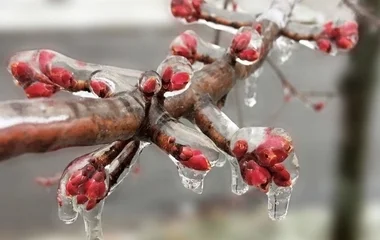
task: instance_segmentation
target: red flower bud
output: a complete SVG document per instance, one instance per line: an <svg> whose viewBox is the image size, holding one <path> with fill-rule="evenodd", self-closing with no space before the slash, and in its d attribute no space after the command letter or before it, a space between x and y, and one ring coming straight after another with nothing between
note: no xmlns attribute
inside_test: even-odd
<svg viewBox="0 0 380 240"><path fill-rule="evenodd" d="M197 41L196 37L190 34L186 33L182 33L180 36L182 40L186 47L190 50L192 54L195 54L197 51Z"/></svg>
<svg viewBox="0 0 380 240"><path fill-rule="evenodd" d="M171 3L171 11L174 17L187 18L192 16L194 10L192 4L187 0L172 0Z"/></svg>
<svg viewBox="0 0 380 240"><path fill-rule="evenodd" d="M81 171L79 171L75 172L70 178L69 181L72 185L77 186L78 186L86 182L89 179L85 176L83 176Z"/></svg>
<svg viewBox="0 0 380 240"><path fill-rule="evenodd" d="M87 202L86 209L88 211L89 211L93 209L96 205L97 204L97 200L95 199L91 199Z"/></svg>
<svg viewBox="0 0 380 240"><path fill-rule="evenodd" d="M78 194L79 193L78 186L73 185L70 181L66 183L66 194L70 196L74 196Z"/></svg>
<svg viewBox="0 0 380 240"><path fill-rule="evenodd" d="M169 66L165 68L162 74L162 81L166 83L169 83L172 77L173 73L173 68Z"/></svg>
<svg viewBox="0 0 380 240"><path fill-rule="evenodd" d="M319 50L324 51L322 52L330 53L332 49L332 45L330 41L330 40L322 38L323 39L318 39L316 42L317 45Z"/></svg>
<svg viewBox="0 0 380 240"><path fill-rule="evenodd" d="M49 97L53 95L57 90L55 86L39 82L35 82L33 83L24 89L25 92L28 98L47 97Z"/></svg>
<svg viewBox="0 0 380 240"><path fill-rule="evenodd" d="M62 87L67 88L68 88L74 85L75 84L75 80L74 79L73 74L64 68L60 67L53 67L48 75L48 76L52 82Z"/></svg>
<svg viewBox="0 0 380 240"><path fill-rule="evenodd" d="M181 152L180 155L181 160L186 160L192 157L193 156L193 152L191 148L189 147L183 147Z"/></svg>
<svg viewBox="0 0 380 240"><path fill-rule="evenodd" d="M172 54L175 55L181 56L186 58L188 59L192 57L192 52L186 47L175 45L176 46L172 46Z"/></svg>
<svg viewBox="0 0 380 240"><path fill-rule="evenodd" d="M353 48L354 47L354 43L347 37L341 37L337 39L336 42L337 47L341 48L342 49L348 50Z"/></svg>
<svg viewBox="0 0 380 240"><path fill-rule="evenodd" d="M350 21L343 24L343 25L339 27L340 36L353 36L358 35L358 24L356 22Z"/></svg>
<svg viewBox="0 0 380 240"><path fill-rule="evenodd" d="M206 171L211 169L210 163L208 161L206 157L202 154L200 155L196 155L192 157L188 160L184 161L180 161L183 165L191 169L202 171Z"/></svg>
<svg viewBox="0 0 380 240"><path fill-rule="evenodd" d="M325 106L325 103L321 102L320 102L313 104L313 109L318 112L323 110Z"/></svg>
<svg viewBox="0 0 380 240"><path fill-rule="evenodd" d="M291 142L290 142L285 138L281 136L273 135L268 135L264 142L257 147L254 151L257 157L257 162L262 166L272 166L278 163L285 161L289 154L293 149Z"/></svg>
<svg viewBox="0 0 380 240"><path fill-rule="evenodd" d="M232 42L231 47L232 51L236 53L241 51L247 48L250 42L251 38L251 32L247 31L244 32L236 34Z"/></svg>
<svg viewBox="0 0 380 240"><path fill-rule="evenodd" d="M109 87L108 86L105 82L96 80L91 80L90 85L93 92L93 93L102 98L106 97L110 91Z"/></svg>
<svg viewBox="0 0 380 240"><path fill-rule="evenodd" d="M180 90L184 88L187 84L189 82L190 78L189 74L186 72L178 72L173 75L171 79L171 85L169 90L173 91L176 90Z"/></svg>
<svg viewBox="0 0 380 240"><path fill-rule="evenodd" d="M269 188L269 184L271 180L271 175L268 170L260 166L252 160L250 160L250 161L246 163L246 166L242 168L242 175L246 183L251 186L255 186L259 188L262 192L267 192Z"/></svg>
<svg viewBox="0 0 380 240"><path fill-rule="evenodd" d="M239 53L238 52L238 57L243 60L249 61L251 62L256 61L259 57L259 52L254 49L246 49L244 50Z"/></svg>
<svg viewBox="0 0 380 240"><path fill-rule="evenodd" d="M283 164L277 164L270 168L270 170L273 175L273 180L276 185L282 187L286 187L291 186L292 182L290 173L286 170Z"/></svg>
<svg viewBox="0 0 380 240"><path fill-rule="evenodd" d="M142 85L143 85L141 90L142 90L143 93L148 94L153 94L155 91L157 87L157 82L156 78L150 77L152 78L147 79Z"/></svg>
<svg viewBox="0 0 380 240"><path fill-rule="evenodd" d="M83 194L79 195L78 194L76 201L77 199L77 204L83 204L87 202L88 200L88 198Z"/></svg>
<svg viewBox="0 0 380 240"><path fill-rule="evenodd" d="M33 70L27 63L23 62L16 62L12 64L11 65L10 67L11 73L20 84L22 85L29 82L33 80L34 72Z"/></svg>
<svg viewBox="0 0 380 240"><path fill-rule="evenodd" d="M42 73L47 74L48 74L49 63L50 64L51 64L51 60L55 57L55 54L52 52L45 50L41 50L39 53L39 67Z"/></svg>
<svg viewBox="0 0 380 240"><path fill-rule="evenodd" d="M248 142L245 140L238 140L235 144L232 150L232 153L236 156L234 157L240 158L245 155L248 150Z"/></svg>
<svg viewBox="0 0 380 240"><path fill-rule="evenodd" d="M100 182L93 180L95 179L90 179L86 184L86 196L90 199L99 199L103 198L106 192L106 186L104 182Z"/></svg>

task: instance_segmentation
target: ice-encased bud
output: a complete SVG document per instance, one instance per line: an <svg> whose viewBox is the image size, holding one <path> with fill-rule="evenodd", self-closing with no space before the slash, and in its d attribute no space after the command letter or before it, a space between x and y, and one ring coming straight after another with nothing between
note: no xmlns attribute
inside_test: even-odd
<svg viewBox="0 0 380 240"><path fill-rule="evenodd" d="M147 96L151 96L157 93L161 90L162 84L160 75L154 71L147 71L142 74L139 80L139 88L142 93Z"/></svg>
<svg viewBox="0 0 380 240"><path fill-rule="evenodd" d="M245 81L244 94L244 102L246 106L251 107L255 106L257 102L256 98L257 94L257 83L258 79L261 75L263 71L263 66L259 67L254 73L247 77L248 78L243 81Z"/></svg>
<svg viewBox="0 0 380 240"><path fill-rule="evenodd" d="M256 186L262 191L267 193L268 199L268 214L273 219L282 219L286 215L290 199L291 191L299 176L299 167L298 160L294 152L293 144L290 135L281 128L255 127L249 127L238 130L232 138L230 147L232 152L238 159L241 173L243 178L248 185Z"/></svg>
<svg viewBox="0 0 380 240"><path fill-rule="evenodd" d="M103 199L106 195L108 190L108 174L104 168L100 166L97 166L92 162L93 158L91 154L87 154L74 160L65 170L62 175L58 188L57 195L59 214L60 219L66 223L70 223L74 222L79 213L85 210L89 211L95 207L99 201Z"/></svg>
<svg viewBox="0 0 380 240"><path fill-rule="evenodd" d="M198 34L191 30L187 30L181 34L173 40L170 46L171 52L174 55L182 56L187 58L193 65L198 59L207 64L211 63L213 60L221 58L225 54L226 50L218 45L213 44L209 42L204 41Z"/></svg>
<svg viewBox="0 0 380 240"><path fill-rule="evenodd" d="M338 20L334 21L330 21L323 25L321 32L315 41L300 40L300 43L310 48L319 50L330 55L334 56L343 51L347 51L352 49L356 46L359 37L358 32L358 24L354 21L349 21Z"/></svg>
<svg viewBox="0 0 380 240"><path fill-rule="evenodd" d="M157 73L161 76L162 84L162 88L167 91L164 96L169 96L178 94L184 91L189 87L191 79L193 75L193 69L190 62L184 57L180 56L169 56L158 66Z"/></svg>
<svg viewBox="0 0 380 240"><path fill-rule="evenodd" d="M229 48L229 52L231 56L235 57L237 62L244 65L251 65L255 63L260 57L260 53L262 46L263 42L262 37L256 30L251 27L241 27L235 35Z"/></svg>

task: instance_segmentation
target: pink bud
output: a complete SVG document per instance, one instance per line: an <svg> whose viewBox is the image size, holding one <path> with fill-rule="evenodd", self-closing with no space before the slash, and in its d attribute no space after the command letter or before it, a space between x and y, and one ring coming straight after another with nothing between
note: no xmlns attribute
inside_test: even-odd
<svg viewBox="0 0 380 240"><path fill-rule="evenodd" d="M331 49L332 49L332 45L330 41L330 40L322 38L323 39L318 39L316 42L319 50L324 51L322 52L330 53Z"/></svg>
<svg viewBox="0 0 380 240"><path fill-rule="evenodd" d="M52 82L56 84L65 88L67 88L71 87L75 84L75 80L74 79L73 74L64 68L60 67L53 67L48 75L48 76Z"/></svg>
<svg viewBox="0 0 380 240"><path fill-rule="evenodd" d="M90 85L93 92L93 93L102 98L107 96L110 91L109 87L108 86L105 82L97 80L91 80Z"/></svg>
<svg viewBox="0 0 380 240"><path fill-rule="evenodd" d="M251 32L247 31L244 32L236 34L233 40L231 45L232 51L236 53L241 51L247 48L250 42L251 38Z"/></svg>
<svg viewBox="0 0 380 240"><path fill-rule="evenodd" d="M51 65L51 61L55 56L56 55L52 52L45 50L41 50L39 53L39 67L42 73L47 74L48 72L48 67L50 63Z"/></svg>
<svg viewBox="0 0 380 240"><path fill-rule="evenodd" d="M166 67L162 74L162 81L166 83L169 83L172 77L173 73L173 68L169 66L167 67Z"/></svg>
<svg viewBox="0 0 380 240"><path fill-rule="evenodd" d="M39 82L35 82L33 83L24 89L25 92L28 98L47 97L49 97L53 95L57 90L55 87L55 86Z"/></svg>
<svg viewBox="0 0 380 240"><path fill-rule="evenodd" d="M32 68L25 62L14 62L16 63L12 63L10 68L11 72L11 73L20 84L22 85L29 82L33 80L34 72Z"/></svg>
<svg viewBox="0 0 380 240"><path fill-rule="evenodd" d="M188 59L192 57L192 53L191 50L186 47L181 46L177 45L173 45L175 46L172 46L172 54L175 55L182 56Z"/></svg>
<svg viewBox="0 0 380 240"><path fill-rule="evenodd" d="M106 192L106 186L104 182L100 182L93 180L95 179L90 179L86 184L86 190L87 188L86 195L89 199L99 199L103 198Z"/></svg>
<svg viewBox="0 0 380 240"><path fill-rule="evenodd" d="M77 197L77 204L83 204L87 202L88 200L88 198L83 194L79 195Z"/></svg>
<svg viewBox="0 0 380 240"><path fill-rule="evenodd" d="M245 155L248 149L248 142L245 140L238 140L235 144L232 150L232 153L238 158L240 158Z"/></svg>
<svg viewBox="0 0 380 240"><path fill-rule="evenodd" d="M339 37L336 41L336 43L337 47L338 47L342 49L348 50L353 48L354 47L354 43L347 37Z"/></svg>
<svg viewBox="0 0 380 240"><path fill-rule="evenodd" d="M93 209L96 205L97 204L97 200L95 199L91 199L87 202L86 209L88 211L89 211Z"/></svg>
<svg viewBox="0 0 380 240"><path fill-rule="evenodd" d="M156 78L150 77L152 78L147 79L142 85L143 85L142 88L142 92L148 94L153 94L155 91L157 87L157 82Z"/></svg>
<svg viewBox="0 0 380 240"><path fill-rule="evenodd" d="M184 161L180 161L183 165L191 169L202 171L206 171L211 169L210 163L208 162L207 158L203 155L197 155L192 157L188 160Z"/></svg>
<svg viewBox="0 0 380 240"><path fill-rule="evenodd" d="M238 56L240 59L252 62L257 60L259 57L259 52L254 49L246 49L244 50L239 53L238 52Z"/></svg>
<svg viewBox="0 0 380 240"><path fill-rule="evenodd" d="M66 192L69 196L73 196L77 195L79 191L78 192L78 187L73 185L70 181L66 183Z"/></svg>
<svg viewBox="0 0 380 240"><path fill-rule="evenodd" d="M193 14L193 7L191 3L187 0L172 0L171 3L171 11L174 17L187 18L192 16Z"/></svg>
<svg viewBox="0 0 380 240"><path fill-rule="evenodd" d="M194 54L197 52L197 41L196 37L190 34L186 33L182 33L180 36L183 42L190 51Z"/></svg>

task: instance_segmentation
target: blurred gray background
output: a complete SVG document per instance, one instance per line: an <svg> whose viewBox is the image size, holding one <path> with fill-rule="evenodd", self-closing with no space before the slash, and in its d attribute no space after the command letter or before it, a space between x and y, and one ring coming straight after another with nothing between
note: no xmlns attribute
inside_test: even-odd
<svg viewBox="0 0 380 240"><path fill-rule="evenodd" d="M242 197L235 197L230 191L230 171L228 165L221 169L216 169L207 176L203 195L197 195L182 187L176 169L167 156L152 145L141 154L140 174L131 174L117 190L107 199L103 218L105 239L142 239L139 234L146 234L157 225L160 231L171 224L162 220L174 215L183 222L190 222L189 218L178 217L177 213L190 214L204 204L219 205L225 217L239 215L239 209L250 209L248 218L237 218L233 222L244 221L249 226L246 230L251 232L249 236L255 236L261 231L267 239L275 239L279 236L287 236L291 239L323 239L309 227L326 231L335 181L334 175L340 127L340 105L339 98L329 100L325 109L318 113L306 107L296 99L287 104L276 118L270 117L282 105L282 91L280 83L270 68L266 64L258 86L258 104L252 108L245 107L243 101L244 84L239 84L229 95L225 111L230 118L236 121L240 111L244 126L272 125L284 128L290 132L294 140L301 166L301 176L295 188L287 220L277 223L268 220L266 216L266 198L254 191ZM89 1L63 0L59 1L25 0L2 1L2 9L0 29L0 78L0 100L24 99L23 91L15 86L6 68L7 60L18 51L42 48L48 48L83 61L142 70L156 69L168 52L168 47L173 38L186 29L193 29L205 39L213 40L214 30L200 26L184 26L171 17L168 0L130 0ZM72 225L66 225L58 219L55 197L55 187L49 190L39 187L34 181L35 176L48 176L60 171L74 158L94 148L70 148L46 154L28 154L0 164L0 239L8 240L33 239L84 239L83 224L80 220ZM346 55L331 57L300 46L282 68L292 83L304 90L334 91L346 64ZM380 219L379 201L380 163L377 156L380 139L380 94L378 94L373 107L371 122L371 138L367 151L367 157L370 163L367 167L366 203L370 213L366 216L373 224ZM324 0L320 1L309 1L316 10L327 13L336 1ZM221 41L225 46L230 38L226 33ZM191 239L193 238L164 237L161 239ZM375 239L370 233L362 239ZM156 235L145 239L160 239ZM110 15L119 8L113 19ZM264 229L277 229L276 234L269 230ZM375 90L380 93L380 86ZM244 237L234 239L249 239ZM239 198L244 199L241 204ZM193 239L207 239L200 237Z"/></svg>

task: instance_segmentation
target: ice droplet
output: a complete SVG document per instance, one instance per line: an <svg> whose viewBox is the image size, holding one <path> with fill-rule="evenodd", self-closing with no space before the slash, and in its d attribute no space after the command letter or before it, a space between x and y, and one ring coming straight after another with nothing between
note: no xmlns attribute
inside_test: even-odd
<svg viewBox="0 0 380 240"><path fill-rule="evenodd" d="M259 77L262 73L263 71L263 67L261 67L258 69L251 75L245 80L245 86L244 91L245 89L244 101L245 105L249 107L254 107L257 102L256 98L257 94L257 81Z"/></svg>
<svg viewBox="0 0 380 240"><path fill-rule="evenodd" d="M100 202L99 202L95 208L89 211L83 210L83 218L85 226L85 230L86 234L88 240L100 240L104 239L103 234L101 222L101 218L104 205L104 200Z"/></svg>
<svg viewBox="0 0 380 240"><path fill-rule="evenodd" d="M202 194L203 190L204 183L204 179L208 172L209 171L199 171L188 168L184 166L180 163L175 158L170 155L169 156L173 162L177 165L178 173L181 179L181 182L184 187L198 194Z"/></svg>
<svg viewBox="0 0 380 240"><path fill-rule="evenodd" d="M275 59L276 63L280 65L284 64L285 62L289 60L291 56L297 45L295 41L285 37L280 36L275 42L274 47L272 50L270 55L274 57L272 58Z"/></svg>
<svg viewBox="0 0 380 240"><path fill-rule="evenodd" d="M65 223L66 224L71 224L75 222L78 217L78 213L74 208L73 202L72 199L64 197L61 197L60 202L59 204L62 205L58 207L58 213L59 219Z"/></svg>
<svg viewBox="0 0 380 240"><path fill-rule="evenodd" d="M285 219L285 218L287 214L290 200L292 191L292 187L278 187L274 184L272 182L272 184L268 193L267 192L268 202L268 213L269 217L273 220L280 220Z"/></svg>
<svg viewBox="0 0 380 240"><path fill-rule="evenodd" d="M232 179L231 184L231 190L234 194L239 195L241 195L245 193L249 190L249 186L246 184L242 178L240 171L239 165L237 159L233 157L231 157L228 159L230 164L231 170L231 175Z"/></svg>

